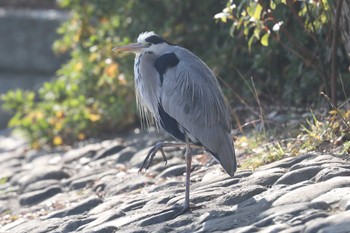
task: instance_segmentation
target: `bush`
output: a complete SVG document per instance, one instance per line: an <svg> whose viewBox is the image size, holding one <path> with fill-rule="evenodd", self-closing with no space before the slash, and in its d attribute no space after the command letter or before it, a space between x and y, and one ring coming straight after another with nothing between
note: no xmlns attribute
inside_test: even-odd
<svg viewBox="0 0 350 233"><path fill-rule="evenodd" d="M2 97L5 103L4 108L15 113L8 126L21 129L28 137L33 147L37 148L45 144L53 146L65 144L71 144L78 140L102 135L113 132L119 132L125 129L137 120L133 86L133 57L112 53L112 48L135 40L140 32L156 29L158 33L166 37L172 34L172 41L187 46L192 47L204 56L211 57L211 51L206 47L217 44L219 36L210 38L215 23L212 19L212 15L220 9L216 1L208 1L200 5L193 1L152 1L116 1L98 0L88 1L60 0L60 6L71 11L69 20L61 25L57 32L62 36L53 46L57 53L70 52L71 59L57 72L57 78L52 82L45 83L37 93L17 90L11 91ZM221 30L221 38L225 37L225 30ZM221 51L219 47L212 51Z"/></svg>
<svg viewBox="0 0 350 233"><path fill-rule="evenodd" d="M279 26L290 32L299 42L316 56L318 64L329 73L327 66L330 62L325 57L329 53L328 42L329 20L322 21L322 16L331 14L329 9L317 12L319 8L312 8L312 15L306 17L304 8L300 1L295 1L294 7L304 24L299 26L293 13L283 1L263 1L268 5L260 5L260 1L246 0L237 2L237 8L230 8L234 1L230 1L226 9L214 19L214 15L221 11L227 0L190 1L121 1L99 0L84 1L70 0L59 0L60 7L70 10L70 17L58 30L61 37L54 45L55 51L59 53L70 52L71 59L57 72L57 77L53 82L45 83L37 93L32 92L12 91L2 97L5 102L4 107L16 113L10 122L10 126L19 128L27 134L33 146L38 147L44 144L54 145L69 144L86 138L99 136L112 132L120 132L137 121L133 85L133 55L113 54L111 48L135 41L140 32L154 30L174 44L178 44L191 50L205 61L218 77L223 86L224 93L231 104L236 105L244 101L254 103L256 97L268 102L286 105L297 105L317 102L320 90L324 89L327 84L319 71L289 50L285 51L284 43L292 49L292 44L285 40L284 36L273 30L274 25L265 16L262 6L271 8L278 23L283 19L283 25ZM350 89L349 75L346 71L346 59L343 50L339 49L340 63L339 72L343 78L344 90ZM246 80L252 76L258 93L252 94ZM317 30L312 29L312 37L309 28L311 22L317 23ZM219 23L220 18L223 21L234 20L232 25ZM314 35L320 43L313 42ZM230 29L232 37L227 35ZM255 21L251 19L257 17Z"/></svg>
<svg viewBox="0 0 350 233"><path fill-rule="evenodd" d="M308 104L317 102L320 91L326 92L331 97L331 69L333 33L336 10L336 2L327 0L315 1L291 1L287 0L267 1L246 0L238 1L230 0L220 14L216 14L215 18L225 23L232 21L230 32L232 36L245 36L247 48L255 54L251 62L251 71L248 75L253 76L262 95L266 99L275 101L276 95L284 104ZM338 85L344 85L332 97L344 99L347 95L342 91L350 88L348 65L348 59L343 44L335 49L340 65L336 69L335 73L343 79L338 79Z"/></svg>

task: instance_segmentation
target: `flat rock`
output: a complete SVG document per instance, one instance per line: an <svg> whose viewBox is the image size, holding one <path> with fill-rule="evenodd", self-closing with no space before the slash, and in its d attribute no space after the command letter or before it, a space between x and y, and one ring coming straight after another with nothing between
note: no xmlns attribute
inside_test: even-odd
<svg viewBox="0 0 350 233"><path fill-rule="evenodd" d="M272 168L267 170L262 170L254 172L253 174L247 177L242 179L242 182L248 182L253 183L259 185L266 186L270 186L274 184L286 171L286 169L277 167L276 168Z"/></svg>
<svg viewBox="0 0 350 233"><path fill-rule="evenodd" d="M259 185L249 185L251 186L246 185L248 186L243 186L232 191L224 195L223 195L219 198L218 203L225 205L232 206L240 203L250 198L267 190L267 188L263 186Z"/></svg>
<svg viewBox="0 0 350 233"><path fill-rule="evenodd" d="M90 223L82 224L81 223L81 227L75 229L78 231L82 231L86 232L93 231L94 228L97 228L107 222L121 217L126 215L125 213L119 210L113 209L111 209L107 211L98 215L95 220L88 222Z"/></svg>
<svg viewBox="0 0 350 233"><path fill-rule="evenodd" d="M175 176L179 176L184 174L186 170L186 166L185 164L181 164L179 165L171 166L166 169L158 175L158 177L163 178Z"/></svg>
<svg viewBox="0 0 350 233"><path fill-rule="evenodd" d="M302 232L309 233L317 232L334 233L345 233L349 232L350 226L350 211L343 212L345 213L335 215L320 219L316 219L305 224L305 226Z"/></svg>
<svg viewBox="0 0 350 233"><path fill-rule="evenodd" d="M336 188L329 191L323 194L312 200L312 202L318 202L322 201L327 203L330 205L336 205L334 206L335 208L339 207L339 204L349 201L350 201L350 187L345 187L341 188Z"/></svg>
<svg viewBox="0 0 350 233"><path fill-rule="evenodd" d="M125 148L125 146L119 142L114 142L113 144L109 145L108 146L108 147L98 151L93 157L92 159L95 160L104 158L108 156L110 156L119 152L123 149Z"/></svg>
<svg viewBox="0 0 350 233"><path fill-rule="evenodd" d="M58 193L62 192L62 190L60 186L54 185L52 186L50 186L42 190L38 190L22 194L19 201L21 205L33 205L43 201L57 194Z"/></svg>
<svg viewBox="0 0 350 233"><path fill-rule="evenodd" d="M267 170L273 168L289 168L298 163L299 163L304 160L309 159L315 158L318 155L312 154L303 154L305 155L301 155L294 157L290 157L282 159L266 165L260 166L262 167L257 168L257 171L263 170Z"/></svg>
<svg viewBox="0 0 350 233"><path fill-rule="evenodd" d="M286 223L291 226L295 225L299 225L311 220L312 218L327 217L326 212L321 211L326 211L329 207L328 203L322 202L306 202L300 203L288 204L271 208L261 213L258 217L258 222L254 224L255 226L262 227L268 226L273 224Z"/></svg>
<svg viewBox="0 0 350 233"><path fill-rule="evenodd" d="M62 151L31 151L21 148L0 153L0 169L6 178L0 180L0 232L46 232L50 233L67 232L124 232L128 233L199 232L263 233L330 232L347 232L350 207L350 162L325 154L306 154L301 156L286 158L261 167L255 171L240 170L232 177L228 176L221 166L207 161L204 157L194 156L191 176L190 211L178 216L178 211L184 203L185 187L185 163L182 151L175 148L165 151L168 161L166 166L160 153L156 155L150 168L146 172L138 173L139 166L143 161L150 147L158 141L162 141L164 137L154 132L144 133L135 131L120 139L79 143L79 148Z"/></svg>
<svg viewBox="0 0 350 233"><path fill-rule="evenodd" d="M33 170L28 170L21 173L17 176L13 176L11 180L10 180L13 185L18 185L23 189L24 189L29 185L35 182L43 180L53 180L51 179L59 180L70 177L69 176L68 172L63 171L62 167L52 166L47 166L45 167L40 168Z"/></svg>
<svg viewBox="0 0 350 233"><path fill-rule="evenodd" d="M315 177L315 181L318 182L325 181L330 179L334 177L341 176L350 176L350 168L345 168L337 166L336 167L332 166L322 169L320 172L319 171Z"/></svg>
<svg viewBox="0 0 350 233"><path fill-rule="evenodd" d="M278 179L275 183L275 185L282 184L289 184L289 185L297 183L302 181L309 180L312 178L322 170L322 167L318 166L310 166L302 168L294 170L293 170L285 174Z"/></svg>
<svg viewBox="0 0 350 233"><path fill-rule="evenodd" d="M326 181L309 185L295 189L287 193L278 199L273 203L273 206L284 205L293 203L304 202L312 201L314 199L331 190L338 188L345 187L350 187L350 177L335 177Z"/></svg>
<svg viewBox="0 0 350 233"><path fill-rule="evenodd" d="M343 160L339 158L335 157L331 155L316 155L318 156L308 158L298 163L297 163L290 168L291 171L305 167L312 166L318 166L316 165L322 166L326 165L327 166L331 164L342 164L343 162Z"/></svg>
<svg viewBox="0 0 350 233"><path fill-rule="evenodd" d="M92 209L103 202L100 198L96 197L92 197L85 199L71 207L59 211L48 216L46 217L49 218L58 218L67 216L71 215L75 215L82 214Z"/></svg>
<svg viewBox="0 0 350 233"><path fill-rule="evenodd" d="M128 146L124 148L116 154L115 161L117 163L125 163L131 160L133 156L137 153L137 150L133 147Z"/></svg>

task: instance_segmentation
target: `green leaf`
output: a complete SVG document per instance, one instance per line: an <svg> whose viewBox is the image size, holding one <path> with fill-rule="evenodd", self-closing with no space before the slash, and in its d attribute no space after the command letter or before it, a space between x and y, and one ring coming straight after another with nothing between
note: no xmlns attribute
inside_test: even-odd
<svg viewBox="0 0 350 233"><path fill-rule="evenodd" d="M248 47L249 51L251 51L251 47L254 39L254 36L251 36L248 41Z"/></svg>
<svg viewBox="0 0 350 233"><path fill-rule="evenodd" d="M252 16L255 20L260 21L261 17L262 6L261 5L257 3L255 9L253 16Z"/></svg>
<svg viewBox="0 0 350 233"><path fill-rule="evenodd" d="M254 34L255 38L260 39L260 36L261 28L257 27L254 29Z"/></svg>
<svg viewBox="0 0 350 233"><path fill-rule="evenodd" d="M260 43L264 46L268 46L269 34L270 36L269 32L265 33L261 38Z"/></svg>
<svg viewBox="0 0 350 233"><path fill-rule="evenodd" d="M270 7L273 11L274 10L276 9L276 5L274 1L270 1Z"/></svg>

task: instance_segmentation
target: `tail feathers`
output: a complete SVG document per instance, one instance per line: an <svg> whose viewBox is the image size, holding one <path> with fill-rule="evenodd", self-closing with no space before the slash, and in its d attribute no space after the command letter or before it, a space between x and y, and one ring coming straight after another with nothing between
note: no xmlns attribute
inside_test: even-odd
<svg viewBox="0 0 350 233"><path fill-rule="evenodd" d="M207 148L212 155L219 161L221 165L227 173L231 176L233 176L237 169L237 166L235 154L233 142L229 133L220 140L220 138L216 138L217 143L215 147L216 148Z"/></svg>

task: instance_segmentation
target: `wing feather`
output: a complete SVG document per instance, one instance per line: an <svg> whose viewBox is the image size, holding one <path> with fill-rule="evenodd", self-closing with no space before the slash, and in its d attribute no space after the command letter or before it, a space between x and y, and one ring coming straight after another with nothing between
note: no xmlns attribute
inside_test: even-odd
<svg viewBox="0 0 350 233"><path fill-rule="evenodd" d="M217 80L214 75L206 65L197 57L186 49L177 47L176 53L181 59L177 65L167 70L163 75L163 82L160 101L164 111L177 121L191 136L195 138L213 155L217 158L228 174L233 175L236 169L236 163L232 139L230 135L230 115L221 90Z"/></svg>

